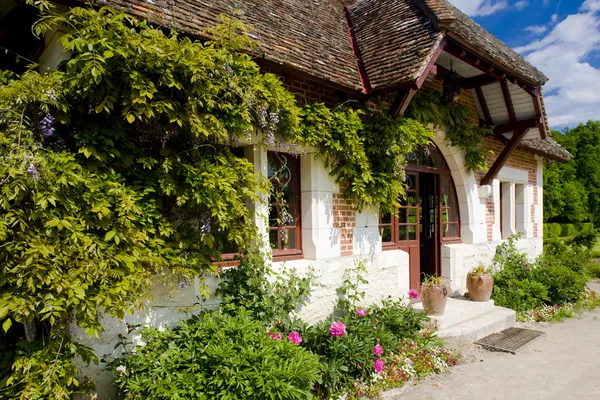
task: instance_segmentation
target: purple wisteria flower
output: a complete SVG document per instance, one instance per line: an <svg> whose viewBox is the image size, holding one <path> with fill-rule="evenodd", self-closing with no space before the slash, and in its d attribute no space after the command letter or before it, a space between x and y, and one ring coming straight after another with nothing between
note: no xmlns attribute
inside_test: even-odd
<svg viewBox="0 0 600 400"><path fill-rule="evenodd" d="M47 113L40 123L42 133L46 139L50 137L54 134L55 130L53 126L56 118L49 113Z"/></svg>
<svg viewBox="0 0 600 400"><path fill-rule="evenodd" d="M27 169L27 171L32 177L32 179L36 180L36 181L40 179L39 173L34 163L32 161Z"/></svg>

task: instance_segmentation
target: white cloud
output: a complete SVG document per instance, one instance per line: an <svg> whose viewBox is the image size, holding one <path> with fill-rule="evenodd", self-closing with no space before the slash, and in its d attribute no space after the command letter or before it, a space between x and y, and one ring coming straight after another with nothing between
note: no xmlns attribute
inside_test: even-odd
<svg viewBox="0 0 600 400"><path fill-rule="evenodd" d="M558 22L559 18L559 15L557 14L553 14L551 18L551 21L554 25L554 23Z"/></svg>
<svg viewBox="0 0 600 400"><path fill-rule="evenodd" d="M525 55L528 60L543 71L551 79L544 87L547 110L551 126L557 127L585 122L589 119L600 119L600 69L594 67L587 60L591 57L598 55L600 48L600 17L597 13L600 9L600 0L586 0L582 6L579 12L568 16L557 24L543 37L515 50Z"/></svg>
<svg viewBox="0 0 600 400"><path fill-rule="evenodd" d="M449 0L452 4L458 8L463 12L468 15L473 16L485 16L493 14L501 10L508 8L509 5L507 0Z"/></svg>
<svg viewBox="0 0 600 400"><path fill-rule="evenodd" d="M543 25L533 25L525 28L525 31L531 32L537 35L539 35L545 33L548 29L548 27Z"/></svg>
<svg viewBox="0 0 600 400"><path fill-rule="evenodd" d="M515 5L514 5L517 10L521 10L529 6L529 2L525 0L520 0L515 3Z"/></svg>

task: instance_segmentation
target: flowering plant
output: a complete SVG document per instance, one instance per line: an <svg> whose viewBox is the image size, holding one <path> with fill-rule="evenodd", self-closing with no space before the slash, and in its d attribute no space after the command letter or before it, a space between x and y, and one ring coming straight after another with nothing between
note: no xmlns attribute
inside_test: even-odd
<svg viewBox="0 0 600 400"><path fill-rule="evenodd" d="M331 336L338 337L343 337L346 333L346 326L343 322L339 321L337 321L332 323L329 329Z"/></svg>

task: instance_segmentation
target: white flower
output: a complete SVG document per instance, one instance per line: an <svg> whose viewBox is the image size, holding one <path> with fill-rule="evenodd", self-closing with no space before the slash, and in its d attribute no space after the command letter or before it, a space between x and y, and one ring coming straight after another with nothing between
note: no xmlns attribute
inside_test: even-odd
<svg viewBox="0 0 600 400"><path fill-rule="evenodd" d="M126 370L126 366L122 365L120 365L120 366L116 368L117 373L118 371L119 376L125 375L127 373Z"/></svg>

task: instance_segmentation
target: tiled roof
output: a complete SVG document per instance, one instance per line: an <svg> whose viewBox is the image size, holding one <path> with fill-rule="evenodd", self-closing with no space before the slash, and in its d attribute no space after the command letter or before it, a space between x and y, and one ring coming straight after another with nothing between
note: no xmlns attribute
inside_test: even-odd
<svg viewBox="0 0 600 400"><path fill-rule="evenodd" d="M446 21L445 28L449 30L450 36L456 38L464 45L470 48L489 60L522 78L536 85L543 85L548 79L545 75L495 36L486 30L469 17L452 5L446 0L411 0L416 2L425 1L427 5L436 16L440 22ZM452 19L449 15L454 15L454 22Z"/></svg>
<svg viewBox="0 0 600 400"><path fill-rule="evenodd" d="M435 28L431 22L411 0L364 0L349 8L352 25L371 88L378 89L389 87L418 78L444 34Z"/></svg>
<svg viewBox="0 0 600 400"><path fill-rule="evenodd" d="M231 14L235 10L242 12L241 19L253 28L253 35L259 46L260 56L266 60L282 64L307 73L315 77L355 90L363 90L342 0L145 0L92 0L99 5L105 5L125 10L136 17L149 20L155 23L170 27L191 35L201 36L207 28L216 24L220 14Z"/></svg>
<svg viewBox="0 0 600 400"><path fill-rule="evenodd" d="M542 139L522 139L519 146L524 149L532 152L546 158L556 161L567 161L571 159L571 154L565 149L551 138L549 136L546 140Z"/></svg>

